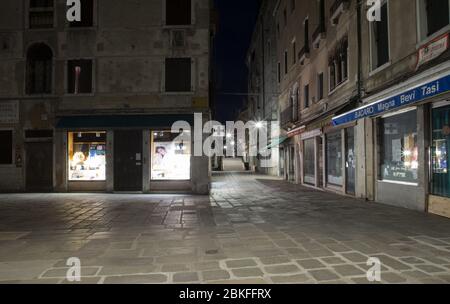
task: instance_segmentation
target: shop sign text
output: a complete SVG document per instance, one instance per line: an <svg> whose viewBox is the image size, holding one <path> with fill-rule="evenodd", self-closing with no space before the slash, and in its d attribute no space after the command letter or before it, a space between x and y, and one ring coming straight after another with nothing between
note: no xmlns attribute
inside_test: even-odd
<svg viewBox="0 0 450 304"><path fill-rule="evenodd" d="M338 116L333 119L333 125L337 126L364 118L378 115L384 112L404 106L413 104L434 96L450 91L450 75L444 77L424 85L417 87L406 92L387 99L364 106L360 108Z"/></svg>

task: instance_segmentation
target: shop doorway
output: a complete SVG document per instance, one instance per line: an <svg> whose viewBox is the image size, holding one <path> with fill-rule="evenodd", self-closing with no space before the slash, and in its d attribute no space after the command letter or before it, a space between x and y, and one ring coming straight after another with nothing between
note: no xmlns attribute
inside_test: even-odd
<svg viewBox="0 0 450 304"><path fill-rule="evenodd" d="M450 168L449 164L450 158L450 105L446 105L438 108L434 108L432 112L432 162L431 185L431 191L432 195L449 199L450 197Z"/></svg>
<svg viewBox="0 0 450 304"><path fill-rule="evenodd" d="M142 130L122 130L114 132L114 187L115 191L142 191L143 182L142 184L143 174L142 170L143 166L143 160L142 155L143 145Z"/></svg>
<svg viewBox="0 0 450 304"><path fill-rule="evenodd" d="M53 189L53 142L29 142L25 144L26 154L25 167L26 165L26 190L29 192L51 192Z"/></svg>
<svg viewBox="0 0 450 304"><path fill-rule="evenodd" d="M345 165L346 173L346 188L347 194L355 195L356 168L355 146L354 143L355 136L354 135L354 128L349 128L345 130L346 136L346 141L345 139L346 145Z"/></svg>

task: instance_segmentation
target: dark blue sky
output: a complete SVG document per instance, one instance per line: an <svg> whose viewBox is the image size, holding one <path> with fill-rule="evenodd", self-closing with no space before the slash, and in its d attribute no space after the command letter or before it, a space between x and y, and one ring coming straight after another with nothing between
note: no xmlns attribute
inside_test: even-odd
<svg viewBox="0 0 450 304"><path fill-rule="evenodd" d="M215 95L216 107L215 119L223 122L227 120L235 120L236 113L242 106L246 95L236 95L247 92L247 70L245 62L247 50L248 49L259 6L259 0L215 0L216 7L219 15L218 22L218 30L216 35L214 68L216 80L216 91Z"/></svg>

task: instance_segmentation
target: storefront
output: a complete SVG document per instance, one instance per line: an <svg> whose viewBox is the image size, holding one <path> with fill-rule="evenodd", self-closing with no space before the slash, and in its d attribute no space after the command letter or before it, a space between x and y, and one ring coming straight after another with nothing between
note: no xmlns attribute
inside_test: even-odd
<svg viewBox="0 0 450 304"><path fill-rule="evenodd" d="M209 159L205 157L193 157L193 139L189 130L180 130L181 133L171 133L171 125L176 121L186 121L192 125L193 115L153 115L151 116L111 116L69 117L61 118L57 125L56 155L57 179L57 191L64 191L147 192L176 191L200 193L209 192Z"/></svg>
<svg viewBox="0 0 450 304"><path fill-rule="evenodd" d="M356 171L355 124L353 123L349 123L338 127L328 126L324 128L325 156L324 184L326 189L340 193L354 196L356 191Z"/></svg>
<svg viewBox="0 0 450 304"><path fill-rule="evenodd" d="M374 166L374 197L375 201L402 207L429 212L450 217L450 186L448 169L449 153L448 155L450 127L450 64L446 63L417 75L400 84L364 100L365 106L343 114L333 118L333 126L339 126L357 121L362 122L370 120L374 131L372 139L367 140L365 147L367 155L374 155L369 163Z"/></svg>
<svg viewBox="0 0 450 304"><path fill-rule="evenodd" d="M431 112L431 165L431 175L430 194L428 204L428 210L432 213L443 215L450 217L450 170L449 166L450 156L450 102L446 101L445 102L435 103Z"/></svg>
<svg viewBox="0 0 450 304"><path fill-rule="evenodd" d="M300 135L302 156L302 163L301 170L302 182L304 185L311 186L318 188L322 187L323 153L323 141L322 136L323 134L321 129L312 129L314 130L307 131Z"/></svg>

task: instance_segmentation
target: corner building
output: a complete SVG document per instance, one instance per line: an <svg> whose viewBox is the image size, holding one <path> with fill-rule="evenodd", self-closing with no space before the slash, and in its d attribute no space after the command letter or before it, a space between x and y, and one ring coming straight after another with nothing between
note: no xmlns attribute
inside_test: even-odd
<svg viewBox="0 0 450 304"><path fill-rule="evenodd" d="M169 133L173 122L181 120L193 123L195 113L202 113L204 121L210 119L209 89L210 85L210 44L213 34L210 13L213 4L208 0L124 0L118 1L82 0L81 21L69 23L66 19L66 0L4 0L0 14L0 94L0 191L18 192L25 191L80 191L177 192L208 193L210 186L209 158L193 156L193 139L173 141L176 134Z"/></svg>

